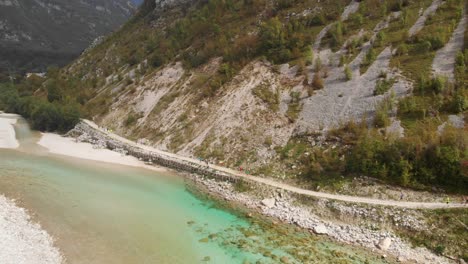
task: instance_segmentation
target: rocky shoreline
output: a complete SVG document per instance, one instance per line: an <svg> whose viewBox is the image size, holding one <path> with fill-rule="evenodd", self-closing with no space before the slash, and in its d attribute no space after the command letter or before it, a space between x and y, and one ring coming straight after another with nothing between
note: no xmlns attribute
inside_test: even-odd
<svg viewBox="0 0 468 264"><path fill-rule="evenodd" d="M189 184L213 197L232 203L240 204L263 215L277 219L285 223L295 225L310 231L318 235L326 235L338 242L364 247L385 258L392 256L399 262L406 263L456 263L451 260L434 254L425 248L415 248L390 231L380 230L362 227L357 225L341 223L322 219L314 213L312 208L298 203L297 199L285 191L281 190L263 189L259 192L256 188L254 192L239 192L235 190L234 183L230 181L220 181L213 178L194 174L185 174L186 178L190 180ZM342 208L347 208L352 211L361 211L358 207L342 205ZM317 203L323 206L329 201L317 200ZM419 226L416 228L423 228L425 227ZM408 221L418 221L413 219Z"/></svg>

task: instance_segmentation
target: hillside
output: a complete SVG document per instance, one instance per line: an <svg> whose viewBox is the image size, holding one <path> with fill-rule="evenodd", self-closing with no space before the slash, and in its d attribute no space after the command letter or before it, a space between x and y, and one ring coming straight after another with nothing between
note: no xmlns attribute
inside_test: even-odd
<svg viewBox="0 0 468 264"><path fill-rule="evenodd" d="M212 162L258 175L278 178L312 186L335 186L333 182L342 181L341 175L366 175L403 186L426 189L433 185L466 192L468 184L466 147L467 137L465 122L468 104L467 97L466 7L463 0L432 1L390 0L341 1L288 0L214 1L145 1L139 13L120 30L48 79L54 79L60 89L60 98L76 98L85 116L121 135L158 148L187 156L203 158ZM45 83L39 91L34 90L37 96L47 96L48 89Z"/></svg>
<svg viewBox="0 0 468 264"><path fill-rule="evenodd" d="M0 58L0 69L3 73L9 70L17 72L32 71L44 71L50 65L58 65L63 66L75 58L99 36L106 35L116 29L126 21L135 11L134 4L126 0L110 1L65 1L47 0L8 0L0 2Z"/></svg>

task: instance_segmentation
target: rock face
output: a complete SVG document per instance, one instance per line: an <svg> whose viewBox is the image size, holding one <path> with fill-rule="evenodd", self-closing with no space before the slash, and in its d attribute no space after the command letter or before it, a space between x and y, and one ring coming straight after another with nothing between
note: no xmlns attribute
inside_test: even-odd
<svg viewBox="0 0 468 264"><path fill-rule="evenodd" d="M106 35L120 26L136 11L133 3L126 0L117 0L113 1L99 0L66 1L54 0L8 0L0 2L0 58L0 71L10 70L18 72L27 71L44 71L47 66L52 64L61 65L67 63L77 56L98 36Z"/></svg>

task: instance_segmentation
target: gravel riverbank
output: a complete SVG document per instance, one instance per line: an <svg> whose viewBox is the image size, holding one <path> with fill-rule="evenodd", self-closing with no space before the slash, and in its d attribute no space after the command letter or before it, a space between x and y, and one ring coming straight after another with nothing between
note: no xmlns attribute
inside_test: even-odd
<svg viewBox="0 0 468 264"><path fill-rule="evenodd" d="M0 194L0 263L5 264L54 264L63 263L63 258L59 251L53 244L53 239L47 232L42 229L40 225L32 222L25 209L16 206L14 202Z"/></svg>

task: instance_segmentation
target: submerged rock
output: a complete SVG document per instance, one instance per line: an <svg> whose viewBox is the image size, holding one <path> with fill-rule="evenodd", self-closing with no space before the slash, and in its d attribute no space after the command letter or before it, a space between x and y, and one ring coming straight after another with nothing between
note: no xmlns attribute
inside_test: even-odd
<svg viewBox="0 0 468 264"><path fill-rule="evenodd" d="M205 243L209 242L209 238L203 238L199 240L200 241L198 242Z"/></svg>

